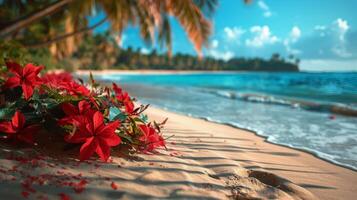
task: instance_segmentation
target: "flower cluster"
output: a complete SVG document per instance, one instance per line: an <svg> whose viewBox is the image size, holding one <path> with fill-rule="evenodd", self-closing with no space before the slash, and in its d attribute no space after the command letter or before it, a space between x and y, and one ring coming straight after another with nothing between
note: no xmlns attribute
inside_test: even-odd
<svg viewBox="0 0 357 200"><path fill-rule="evenodd" d="M166 146L160 130L166 121L159 123L155 122L149 123L143 112L148 106L141 105L136 107L128 93L114 83L110 86L101 86L90 75L86 85L82 79L75 80L70 73L63 72L59 73L48 73L40 76L40 72L45 67L28 64L23 67L16 62L6 62L6 72L0 76L0 129L1 141L42 145L36 141L36 136L40 131L49 134L56 134L54 130L61 130L59 135L62 139L63 145L70 144L79 147L79 160L86 160L97 154L102 161L108 161L112 147L119 151L124 149L128 152L142 152L146 153L153 152L158 148Z"/></svg>

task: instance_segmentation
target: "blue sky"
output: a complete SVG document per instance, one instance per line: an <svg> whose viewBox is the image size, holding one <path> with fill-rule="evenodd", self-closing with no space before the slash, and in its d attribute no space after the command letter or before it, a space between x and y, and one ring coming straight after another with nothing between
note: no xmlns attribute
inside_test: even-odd
<svg viewBox="0 0 357 200"><path fill-rule="evenodd" d="M204 55L225 59L244 56L249 57L260 57L269 58L271 54L277 52L284 56L292 54L302 59L300 67L302 70L317 71L357 71L357 10L357 0L254 0L250 5L244 5L242 0L221 0L215 14L212 18L214 26L214 31L210 39L209 48L204 49ZM177 22L173 19L173 53L179 52L192 54L196 54L191 44L187 38L184 32ZM144 44L140 38L137 28L128 28L124 33L122 40L122 45L125 49L129 46L136 48L140 47L144 53L149 51L157 46L150 47ZM109 24L104 24L95 31L100 32L108 28ZM93 23L103 16L97 16L90 22Z"/></svg>

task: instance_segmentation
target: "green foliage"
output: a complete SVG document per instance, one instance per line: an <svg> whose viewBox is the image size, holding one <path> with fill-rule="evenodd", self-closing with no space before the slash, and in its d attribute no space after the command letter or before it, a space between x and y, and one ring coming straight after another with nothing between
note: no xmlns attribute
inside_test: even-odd
<svg viewBox="0 0 357 200"><path fill-rule="evenodd" d="M128 116L116 107L110 107L109 112L109 119L112 120L116 120L125 121L127 117Z"/></svg>
<svg viewBox="0 0 357 200"><path fill-rule="evenodd" d="M48 49L46 48L41 48L39 49L30 49L29 52L29 62L33 63L37 65L41 65L46 66L46 70L49 70L54 68L55 59L52 57Z"/></svg>
<svg viewBox="0 0 357 200"><path fill-rule="evenodd" d="M66 71L70 72L74 71L73 65L75 67L75 60L71 58L66 58L59 60L53 57L47 48L28 49L22 46L19 42L11 41L0 41L0 73L6 69L2 66L5 66L5 60L11 60L19 63L23 65L27 63L33 63L36 65L41 65L45 66L45 70L59 69L63 69ZM98 69L100 68L95 68Z"/></svg>
<svg viewBox="0 0 357 200"><path fill-rule="evenodd" d="M227 61L206 57L200 60L195 56L179 53L171 57L165 54L158 54L156 50L153 50L149 53L143 54L140 48L134 50L130 47L127 49L119 49L109 34L100 34L93 37L88 37L84 38L84 42L80 45L79 50L73 55L79 62L80 69L89 69L94 70L109 69L133 70L148 69L171 70L221 70L244 71L298 71L298 62L292 59L288 59L286 60L277 53L273 54L271 59L267 60L260 58L233 58Z"/></svg>
<svg viewBox="0 0 357 200"><path fill-rule="evenodd" d="M30 58L31 57L27 49L23 48L21 44L17 42L13 41L0 41L0 65L3 66L5 65L5 61L10 59L22 64L26 63Z"/></svg>
<svg viewBox="0 0 357 200"><path fill-rule="evenodd" d="M62 59L57 61L50 53L48 49L43 48L27 50L18 43L10 42L3 42L0 46L1 66L4 59L12 59L21 63L30 62L37 64L41 63L46 66L46 70L55 69L63 69L67 71L73 71L75 65L82 69L96 70L109 69L134 70L147 69L174 70L221 70L244 71L298 71L299 59L289 56L286 60L277 53L273 54L270 60L266 60L259 58L233 58L227 61L206 57L201 60L194 56L186 54L177 54L170 58L165 54L159 54L154 50L148 54L142 54L140 48L134 50L131 48L125 49L119 49L109 34L98 34L94 37L86 36L83 43L79 47L77 51L70 57Z"/></svg>

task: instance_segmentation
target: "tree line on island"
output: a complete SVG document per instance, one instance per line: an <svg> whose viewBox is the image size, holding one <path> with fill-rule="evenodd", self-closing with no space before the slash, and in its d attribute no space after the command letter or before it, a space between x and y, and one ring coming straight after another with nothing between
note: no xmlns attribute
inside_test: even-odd
<svg viewBox="0 0 357 200"><path fill-rule="evenodd" d="M299 71L299 66L300 59L292 55L287 58L282 57L279 53L274 53L269 59L265 59L257 57L253 58L235 57L228 60L218 59L208 56L200 58L194 55L178 53L170 56L166 53L158 53L155 48L150 52L144 52L139 48L135 49L129 46L127 49L120 48L116 39L108 33L93 35L89 34L83 37L81 44L69 56L63 48L54 55L49 48L39 48L31 49L23 48L20 44L12 43L4 43L0 44L0 54L6 53L8 57L21 57L20 60L28 60L35 63L45 65L47 69L64 69L68 71L74 71L79 69L94 70L114 69L123 70L146 70L150 69L157 70L182 70L215 71L273 71ZM7 57L3 55L0 57Z"/></svg>
<svg viewBox="0 0 357 200"><path fill-rule="evenodd" d="M85 42L80 45L78 51L74 53L70 60L76 62L78 67L81 69L93 69L91 70L110 69L139 70L146 69L169 70L219 70L242 71L299 71L298 67L300 60L291 54L286 60L277 53L273 54L270 59L256 58L250 58L238 57L232 58L226 61L207 56L200 59L196 56L188 54L177 53L177 54L170 56L164 53L159 53L154 49L150 52L143 53L142 49L129 47L126 49L119 48L115 40L108 35L104 34L85 38Z"/></svg>

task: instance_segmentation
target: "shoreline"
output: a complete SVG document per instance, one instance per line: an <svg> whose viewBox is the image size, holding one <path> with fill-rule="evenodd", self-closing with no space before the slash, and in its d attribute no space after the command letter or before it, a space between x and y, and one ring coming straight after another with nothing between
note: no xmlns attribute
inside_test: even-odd
<svg viewBox="0 0 357 200"><path fill-rule="evenodd" d="M352 166L347 166L341 163L335 162L319 156L318 154L312 151L309 151L309 150L297 147L290 146L286 144L282 144L273 142L268 140L268 136L265 136L260 134L256 131L246 128L237 126L229 123L225 123L217 122L216 121L207 119L203 117L197 117L185 115L186 116L204 120L208 122L229 126L233 128L239 129L245 131L250 132L256 136L261 138L264 139L264 142L275 145L283 147L294 150L301 151L302 153L306 153L311 155L315 157L316 158L334 165L338 167L341 167L352 171L357 172L357 168L355 168ZM176 114L180 114L182 113L178 113ZM172 112L174 111L169 111Z"/></svg>
<svg viewBox="0 0 357 200"><path fill-rule="evenodd" d="M315 157L316 158L334 165L338 167L341 167L352 171L357 172L357 168L352 167L354 166L345 165L341 163L335 162L331 160L321 157L316 153L312 151L310 151L306 149L292 146L290 146L287 144L282 144L273 142L268 140L269 137L258 133L259 132L248 128L240 127L240 126L224 122L221 122L213 120L203 117L196 116L179 112L177 112L161 108L156 106L150 105L150 107L152 107L156 109L174 113L180 115L193 118L202 120L219 125L223 125L227 126L241 130L249 132L254 135L263 139L265 143L266 142L270 144L279 146L287 148L293 150L301 151L302 153L306 153Z"/></svg>
<svg viewBox="0 0 357 200"><path fill-rule="evenodd" d="M152 107L157 109L162 110L189 117L202 120L219 125L224 125L241 130L249 132L254 135L261 138L266 142L271 144L276 145L294 150L301 151L301 152L309 154L317 158L327 162L336 166L351 170L352 171L357 172L357 168L355 168L352 166L345 165L341 163L335 162L319 156L319 155L311 150L312 151L307 150L307 149L291 146L287 144L282 144L273 142L268 140L269 137L258 133L259 132L252 129L251 129L228 123L224 122L221 122L209 119L205 117L201 117L174 111L162 108L156 106L150 105Z"/></svg>
<svg viewBox="0 0 357 200"><path fill-rule="evenodd" d="M352 169L345 166L341 166L337 164L319 157L310 152L304 150L291 147L280 144L276 144L267 140L265 136L260 135L253 131L241 128L228 124L213 122L206 119L198 118L181 114L151 106L149 113L149 115L158 115L163 117L168 115L170 122L170 116L174 116L174 118L186 118L192 124L196 124L196 122L202 121L201 123L209 124L209 126L218 127L222 127L223 130L229 129L236 134L237 137L244 140L244 136L239 134L243 134L248 137L254 139L254 143L259 143L256 141L262 141L262 146L268 146L268 149L281 149L281 156L284 156L285 154L289 157L290 154L301 158L294 159L292 160L288 158L289 162L285 162L279 158L269 159L258 156L254 158L258 162L262 160L275 160L277 165L280 163L287 163L292 164L295 162L304 164L299 167L306 168L314 168L318 170L315 172L306 172L304 176L314 182L325 185L327 186L318 186L317 184L305 183L299 185L307 186L308 190L322 199L338 199L338 195L323 194L324 188L334 188L335 191L341 188L333 186L336 185L354 187L354 189L350 190L350 196L345 193L339 195L346 197L344 199L353 199L353 191L357 190L357 174L355 169ZM259 167L259 169L267 170L280 176L286 178L295 183L302 179L295 174L293 169L290 169L288 165L286 169L276 170L272 167L274 164L267 162L266 166ZM324 180L318 174L324 174L325 169L330 175L335 177ZM250 169L250 167L242 164L244 168ZM176 139L174 135L172 139ZM344 178L342 178L338 176L343 176ZM321 176L327 176L326 174Z"/></svg>

